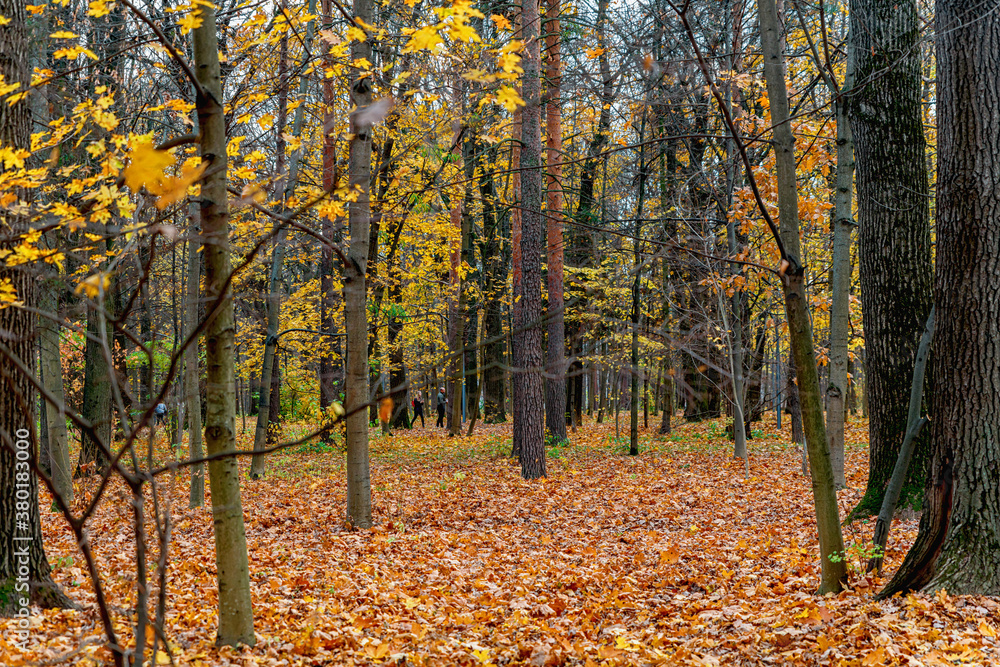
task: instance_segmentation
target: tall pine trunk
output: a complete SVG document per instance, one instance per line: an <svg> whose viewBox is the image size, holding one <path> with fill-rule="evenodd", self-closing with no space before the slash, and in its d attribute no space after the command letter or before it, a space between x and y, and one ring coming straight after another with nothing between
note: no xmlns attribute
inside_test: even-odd
<svg viewBox="0 0 1000 667"><path fill-rule="evenodd" d="M519 367L520 380L514 385L515 420L514 447L518 453L523 477L529 480L546 475L544 440L544 399L542 327L541 261L545 243L542 213L540 62L538 0L522 0L522 36L526 44L523 60L522 95L525 105L521 112L520 191L521 226L520 237L521 272L520 315L515 324L514 348L522 351Z"/></svg>
<svg viewBox="0 0 1000 667"><path fill-rule="evenodd" d="M546 424L548 433L556 443L567 440L566 417L566 376L565 353L563 240L563 197L562 154L560 20L561 0L547 0L546 25L545 29L547 98L546 103L546 132L547 200L546 222L547 226L547 287L548 291L547 314L547 374L545 385Z"/></svg>

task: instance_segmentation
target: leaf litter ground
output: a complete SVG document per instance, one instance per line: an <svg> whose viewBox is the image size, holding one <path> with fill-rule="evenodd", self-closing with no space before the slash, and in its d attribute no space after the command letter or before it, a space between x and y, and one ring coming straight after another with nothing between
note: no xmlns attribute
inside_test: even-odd
<svg viewBox="0 0 1000 667"><path fill-rule="evenodd" d="M429 428L372 438L372 486L376 528L354 531L344 522L345 484L342 453L314 446L272 456L265 479L243 484L257 647L215 649L215 571L210 511L187 509L187 474L162 488L172 516L166 632L171 645L155 657L158 664L207 665L329 665L354 664L475 665L899 665L1000 665L1000 613L995 599L937 595L871 601L884 579L860 575L872 525L856 523L844 528L852 570L851 589L837 596L817 597L819 568L810 486L800 472L799 454L771 421L751 441L750 479L745 478L718 421L679 426L666 439L644 432L640 457L629 457L612 424L587 424L572 435L572 445L550 450L547 480L521 481L517 464L509 459L510 425L481 427L473 438L449 439ZM13 646L13 621L1 621L0 664L13 666L63 657L68 664L105 664L108 660L91 588L71 536L56 515L45 513L43 524L56 579L83 607L78 611L37 611L32 621L32 652L22 656ZM128 495L116 486L89 527L123 641L132 641L129 626L135 603L133 538ZM865 422L850 422L848 429L848 489L840 493L842 516L861 496L866 476ZM916 519L895 524L886 559L886 573L896 569L916 533ZM87 494L86 482L77 489L78 503ZM249 447L249 431L239 444Z"/></svg>

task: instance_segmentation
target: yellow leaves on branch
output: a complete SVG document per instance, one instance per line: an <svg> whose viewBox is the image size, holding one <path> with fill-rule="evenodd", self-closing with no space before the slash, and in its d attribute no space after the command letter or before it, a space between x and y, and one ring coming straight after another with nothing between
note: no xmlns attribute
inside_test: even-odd
<svg viewBox="0 0 1000 667"><path fill-rule="evenodd" d="M187 14L178 19L177 24L182 35L187 35L192 30L199 28L203 23L203 19L201 15L201 11L197 9L197 11Z"/></svg>
<svg viewBox="0 0 1000 667"><path fill-rule="evenodd" d="M469 0L454 0L450 7L440 7L433 10L441 20L436 24L425 26L417 30L409 29L404 29L404 33L411 37L402 50L403 54L424 50L433 51L444 43L444 35L456 42L476 42L480 41L478 33L468 22L471 18L485 18L484 14L474 8Z"/></svg>
<svg viewBox="0 0 1000 667"><path fill-rule="evenodd" d="M124 171L125 184L135 193L144 187L151 194L157 197L156 206L161 210L183 198L189 188L199 180L205 169L206 164L194 164L193 160L186 161L182 167L180 176L171 176L164 172L175 164L176 158L172 153L155 149L149 141L136 141L129 155L130 162Z"/></svg>
<svg viewBox="0 0 1000 667"><path fill-rule="evenodd" d="M90 299L95 299L100 295L109 289L112 274L108 272L99 272L89 276L78 284L74 290L74 294L79 295L83 294Z"/></svg>
<svg viewBox="0 0 1000 667"><path fill-rule="evenodd" d="M525 103L514 88L510 86L501 86L495 96L498 103L504 106L507 111L513 113L518 106L525 106Z"/></svg>
<svg viewBox="0 0 1000 667"><path fill-rule="evenodd" d="M82 54L95 61L99 59L93 51L78 45L76 46L58 49L53 53L53 58L58 59L65 58L70 60L74 60Z"/></svg>
<svg viewBox="0 0 1000 667"><path fill-rule="evenodd" d="M10 278L3 278L0 282L0 310L1 310L10 306L19 306L23 304L17 298L17 293Z"/></svg>

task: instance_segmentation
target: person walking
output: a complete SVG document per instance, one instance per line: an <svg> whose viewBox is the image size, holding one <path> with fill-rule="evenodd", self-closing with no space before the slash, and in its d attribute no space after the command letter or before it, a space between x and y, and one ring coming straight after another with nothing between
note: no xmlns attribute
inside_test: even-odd
<svg viewBox="0 0 1000 667"><path fill-rule="evenodd" d="M156 405L155 409L156 425L159 426L165 423L166 421L167 406L162 402L161 402Z"/></svg>
<svg viewBox="0 0 1000 667"><path fill-rule="evenodd" d="M437 409L437 427L445 427L445 416L447 403L447 399L444 387L441 387L437 396L437 401L436 405Z"/></svg>
<svg viewBox="0 0 1000 667"><path fill-rule="evenodd" d="M425 428L422 391L417 390L412 402L413 412L413 419L411 422L411 429L419 416L421 423L421 427Z"/></svg>

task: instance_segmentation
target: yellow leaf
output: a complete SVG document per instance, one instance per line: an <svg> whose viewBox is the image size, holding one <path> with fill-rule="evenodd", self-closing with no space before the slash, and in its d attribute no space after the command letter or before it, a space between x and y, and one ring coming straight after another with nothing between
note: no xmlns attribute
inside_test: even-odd
<svg viewBox="0 0 1000 667"><path fill-rule="evenodd" d="M442 43L436 25L422 27L411 34L410 39L406 45L402 50L402 53L408 53L421 50L431 50Z"/></svg>
<svg viewBox="0 0 1000 667"><path fill-rule="evenodd" d="M882 665L885 661L885 652L883 647L880 647L874 651L867 654L862 660L862 664L866 667L870 667L873 665Z"/></svg>
<svg viewBox="0 0 1000 667"><path fill-rule="evenodd" d="M98 272L88 277L79 283L74 290L74 294L78 295L85 294L87 298L94 299L107 290L110 286L111 273Z"/></svg>
<svg viewBox="0 0 1000 667"><path fill-rule="evenodd" d="M490 16L491 19L499 30L511 30L512 27L508 19L504 17L499 15L494 14Z"/></svg>
<svg viewBox="0 0 1000 667"><path fill-rule="evenodd" d="M99 18L110 13L111 9L107 4L105 0L92 0L89 4L87 15Z"/></svg>
<svg viewBox="0 0 1000 667"><path fill-rule="evenodd" d="M979 631L982 635L987 636L993 638L997 638L997 631L990 625L984 621L981 621L978 627Z"/></svg>
<svg viewBox="0 0 1000 667"><path fill-rule="evenodd" d="M512 113L516 110L517 106L525 106L525 103L514 89L509 86L501 86L496 94L496 100L506 108L508 112Z"/></svg>
<svg viewBox="0 0 1000 667"><path fill-rule="evenodd" d="M155 193L159 195L156 204L157 208L161 210L186 196L188 189L198 181L207 167L206 163L195 165L185 164L179 177L168 177L159 192Z"/></svg>
<svg viewBox="0 0 1000 667"><path fill-rule="evenodd" d="M74 39L79 36L75 33L65 30L61 30L50 34L50 38L57 39Z"/></svg>
<svg viewBox="0 0 1000 667"><path fill-rule="evenodd" d="M183 35L187 35L192 30L201 27L203 20L199 9L199 11L187 14L178 20L178 26Z"/></svg>
<svg viewBox="0 0 1000 667"><path fill-rule="evenodd" d="M129 155L130 165L124 169L125 184L135 193L144 186L160 183L163 179L164 171L175 163L175 158L170 152L156 150L150 141L134 143Z"/></svg>

